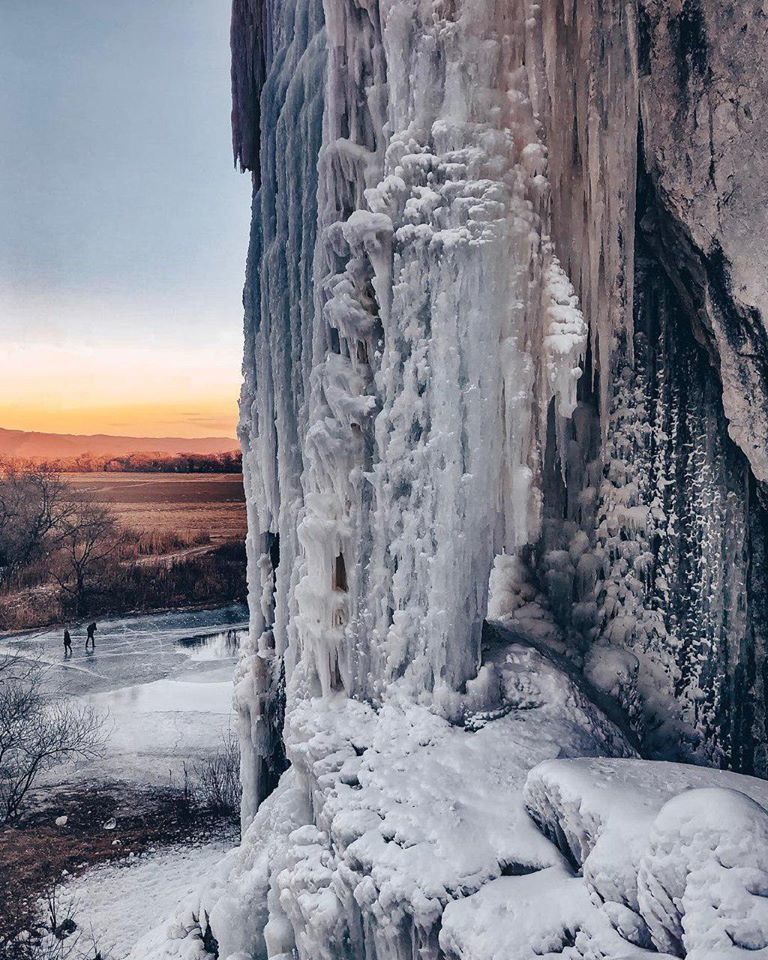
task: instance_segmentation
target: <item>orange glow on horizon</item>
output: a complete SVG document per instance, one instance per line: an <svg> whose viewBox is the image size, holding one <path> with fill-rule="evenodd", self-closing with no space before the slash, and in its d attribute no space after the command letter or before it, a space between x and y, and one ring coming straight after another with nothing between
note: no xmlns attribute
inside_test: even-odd
<svg viewBox="0 0 768 960"><path fill-rule="evenodd" d="M240 358L234 351L215 348L153 349L110 345L93 348L65 347L40 344L10 344L0 354L0 427L50 433L89 434L97 433L141 437L235 437L239 385Z"/></svg>
<svg viewBox="0 0 768 960"><path fill-rule="evenodd" d="M87 435L98 434L141 437L175 437L189 439L208 437L235 437L237 413L232 402L213 399L207 403L196 402L194 411L188 405L159 404L152 406L134 405L72 409L53 409L46 407L22 407L0 402L0 427L46 433Z"/></svg>

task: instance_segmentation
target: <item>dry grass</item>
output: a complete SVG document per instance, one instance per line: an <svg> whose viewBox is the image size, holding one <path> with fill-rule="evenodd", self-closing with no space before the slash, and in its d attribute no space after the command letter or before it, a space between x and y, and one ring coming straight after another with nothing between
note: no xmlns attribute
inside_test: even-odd
<svg viewBox="0 0 768 960"><path fill-rule="evenodd" d="M246 517L242 477L238 474L198 474L84 473L67 475L67 480L76 487L86 491L114 512L122 525L136 531L178 536L188 544L205 535L214 543L245 539Z"/></svg>

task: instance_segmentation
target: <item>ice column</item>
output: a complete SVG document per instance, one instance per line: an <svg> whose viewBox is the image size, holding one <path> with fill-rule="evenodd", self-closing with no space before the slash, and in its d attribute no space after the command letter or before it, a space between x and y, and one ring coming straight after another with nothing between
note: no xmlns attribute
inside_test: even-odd
<svg viewBox="0 0 768 960"><path fill-rule="evenodd" d="M572 414L587 328L549 237L549 191L546 152L530 98L525 58L534 8L488 0L437 6L406 0L371 6L327 0L329 64L318 204L321 227L315 266L316 322L310 422L305 445L305 511L299 530L306 564L296 590L298 631L304 666L295 683L309 681L311 692L376 696L400 678L415 693L458 688L477 670L489 572L495 551L514 551L535 538L539 525L541 449L549 401L556 395L558 418Z"/></svg>
<svg viewBox="0 0 768 960"><path fill-rule="evenodd" d="M244 820L249 822L260 799L272 789L283 767L282 720L284 705L284 655L289 648L294 587L300 555L296 530L303 502L301 482L309 378L311 373L314 307L312 271L317 224L317 161L321 138L326 50L322 7L318 0L290 0L274 5L251 0L234 0L232 27L233 69L233 122L236 159L254 174L252 229L244 295L245 317L244 383L241 398L240 434L244 455L244 474L248 514L249 597L251 612L251 635L243 651L236 678L236 703L240 719Z"/></svg>

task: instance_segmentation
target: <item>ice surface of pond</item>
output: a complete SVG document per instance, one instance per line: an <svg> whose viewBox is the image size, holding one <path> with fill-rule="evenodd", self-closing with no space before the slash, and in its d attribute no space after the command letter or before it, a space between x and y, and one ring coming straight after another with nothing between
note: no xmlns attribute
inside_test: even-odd
<svg viewBox="0 0 768 960"><path fill-rule="evenodd" d="M180 786L183 782L185 769L190 772L199 761L216 753L232 724L232 665L211 664L214 669L88 695L83 698L107 717L110 731L107 757L97 763L80 766L75 773L86 780L101 776L147 784Z"/></svg>
<svg viewBox="0 0 768 960"><path fill-rule="evenodd" d="M236 658L238 653L241 640L247 635L247 630L232 628L212 634L204 634L180 639L177 644L195 661L222 660Z"/></svg>
<svg viewBox="0 0 768 960"><path fill-rule="evenodd" d="M114 691L92 695L85 698L96 707L109 710L111 717L124 713L128 717L138 714L177 713L205 713L229 715L231 711L232 681L228 671L225 680L214 679L209 676L186 679L162 679L147 684L121 688Z"/></svg>
<svg viewBox="0 0 768 960"><path fill-rule="evenodd" d="M183 611L98 622L95 652L84 651L84 629L70 625L74 656L64 658L62 638L63 628L19 636L0 636L0 647L34 655L49 665L49 682L64 692L77 696L104 714L109 737L105 759L54 771L53 780L124 780L138 784L181 785L185 772L205 757L214 754L232 723L233 668L241 639L246 635L247 609L236 605L215 610Z"/></svg>

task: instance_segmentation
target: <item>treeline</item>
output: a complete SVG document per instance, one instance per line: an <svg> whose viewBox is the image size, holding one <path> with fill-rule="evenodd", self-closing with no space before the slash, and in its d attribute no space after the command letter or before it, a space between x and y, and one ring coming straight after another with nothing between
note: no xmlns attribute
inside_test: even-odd
<svg viewBox="0 0 768 960"><path fill-rule="evenodd" d="M242 468L242 459L240 451L234 450L225 453L209 454L188 453L170 454L159 452L141 452L118 455L102 455L84 454L67 458L7 458L6 465L19 470L38 470L60 473L123 472L176 473L240 473Z"/></svg>

